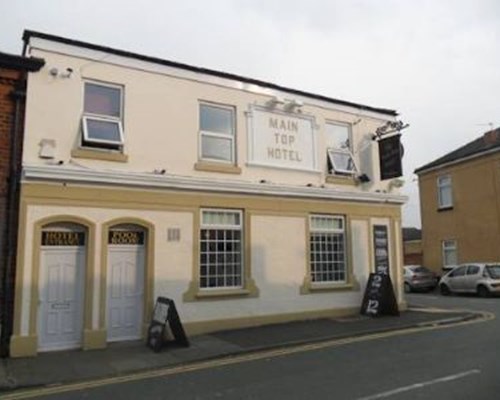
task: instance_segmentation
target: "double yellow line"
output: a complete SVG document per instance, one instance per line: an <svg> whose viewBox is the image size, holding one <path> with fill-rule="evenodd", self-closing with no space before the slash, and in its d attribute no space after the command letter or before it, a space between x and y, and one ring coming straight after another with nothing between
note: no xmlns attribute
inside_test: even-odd
<svg viewBox="0 0 500 400"><path fill-rule="evenodd" d="M382 333L378 333L341 339L335 339L272 350L268 350L247 354L206 361L197 362L192 364L174 367L168 367L160 369L89 381L52 386L13 392L0 397L3 400L16 400L32 398L82 390L86 390L105 386L167 376L242 363L306 352L356 343L410 334L471 324L488 321L495 319L495 314L488 312L480 312L481 316L472 320L462 321L444 325L440 325L438 320L433 325L401 329ZM449 312L451 310L440 310Z"/></svg>

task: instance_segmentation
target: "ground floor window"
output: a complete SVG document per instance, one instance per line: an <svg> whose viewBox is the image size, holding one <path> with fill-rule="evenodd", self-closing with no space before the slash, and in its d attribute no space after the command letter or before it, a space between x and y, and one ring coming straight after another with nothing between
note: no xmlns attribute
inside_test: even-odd
<svg viewBox="0 0 500 400"><path fill-rule="evenodd" d="M457 245L456 240L443 240L442 242L442 246L443 266L445 267L450 266L454 266L458 264L457 251Z"/></svg>
<svg viewBox="0 0 500 400"><path fill-rule="evenodd" d="M309 239L310 251L310 264L311 280L313 283L334 282L346 282L346 264L345 221L343 216L312 215L309 221L310 235Z"/></svg>
<svg viewBox="0 0 500 400"><path fill-rule="evenodd" d="M200 288L204 289L209 288L241 288L243 284L243 276L242 249L243 239L242 212L237 210L228 210L206 209L201 211L200 242Z"/></svg>

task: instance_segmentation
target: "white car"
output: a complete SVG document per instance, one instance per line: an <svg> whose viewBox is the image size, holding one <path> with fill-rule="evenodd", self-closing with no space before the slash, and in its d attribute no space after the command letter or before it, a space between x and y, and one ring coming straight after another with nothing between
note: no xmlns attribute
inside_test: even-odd
<svg viewBox="0 0 500 400"><path fill-rule="evenodd" d="M446 295L453 293L475 293L482 297L487 297L493 294L500 294L500 263L467 263L459 265L442 277L439 283L439 287L441 294Z"/></svg>

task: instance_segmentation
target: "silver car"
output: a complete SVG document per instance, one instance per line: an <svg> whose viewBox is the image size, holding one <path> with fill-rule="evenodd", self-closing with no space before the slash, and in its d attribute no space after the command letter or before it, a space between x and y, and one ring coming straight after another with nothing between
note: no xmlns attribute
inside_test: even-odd
<svg viewBox="0 0 500 400"><path fill-rule="evenodd" d="M448 295L451 293L475 293L482 297L487 297L493 294L500 294L500 263L469 263L459 265L442 277L439 283L441 294Z"/></svg>
<svg viewBox="0 0 500 400"><path fill-rule="evenodd" d="M431 271L425 267L418 265L408 265L404 267L404 289L406 293L418 290L433 290L437 285L438 280L435 274Z"/></svg>

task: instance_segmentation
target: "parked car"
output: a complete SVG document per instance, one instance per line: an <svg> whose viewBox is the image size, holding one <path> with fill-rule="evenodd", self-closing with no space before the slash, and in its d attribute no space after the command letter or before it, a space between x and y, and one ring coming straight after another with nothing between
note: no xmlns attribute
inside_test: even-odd
<svg viewBox="0 0 500 400"><path fill-rule="evenodd" d="M482 297L487 297L493 294L500 294L500 263L468 263L459 265L442 277L439 283L440 292L444 295L448 295L452 293L475 293Z"/></svg>
<svg viewBox="0 0 500 400"><path fill-rule="evenodd" d="M427 268L423 266L417 265L408 265L404 267L404 288L406 293L418 290L433 290L437 285L438 279L435 273L431 271Z"/></svg>

